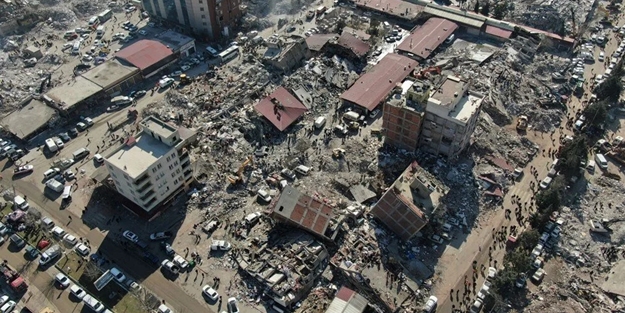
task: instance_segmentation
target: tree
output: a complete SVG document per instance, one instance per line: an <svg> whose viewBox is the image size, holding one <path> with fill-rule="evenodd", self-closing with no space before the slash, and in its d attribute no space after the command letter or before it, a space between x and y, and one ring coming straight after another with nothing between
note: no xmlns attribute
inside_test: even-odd
<svg viewBox="0 0 625 313"><path fill-rule="evenodd" d="M380 21L376 19L372 19L370 23L370 26L368 32L371 36L375 36L374 37L379 35L379 29Z"/></svg>
<svg viewBox="0 0 625 313"><path fill-rule="evenodd" d="M583 114L586 118L587 123L595 127L599 127L603 126L606 120L608 114L607 111L607 105L605 101L596 102L589 105L585 107Z"/></svg>
<svg viewBox="0 0 625 313"><path fill-rule="evenodd" d="M479 13L480 6L479 1L476 1L474 8L474 10L472 10L476 13Z"/></svg>
<svg viewBox="0 0 625 313"><path fill-rule="evenodd" d="M346 23L343 19L339 19L337 22L336 27L337 33L341 33L346 25Z"/></svg>
<svg viewBox="0 0 625 313"><path fill-rule="evenodd" d="M540 238L540 234L537 229L533 229L529 230L522 232L517 239L517 240L519 247L525 250L532 250L534 246L535 247L538 242Z"/></svg>
<svg viewBox="0 0 625 313"><path fill-rule="evenodd" d="M515 271L511 268L507 267L498 273L493 282L493 287L497 290L497 294L501 294L504 298L509 294L509 290L513 290L515 281L519 273Z"/></svg>
<svg viewBox="0 0 625 313"><path fill-rule="evenodd" d="M585 161L587 158L587 148L588 144L585 136L576 136L573 140L568 142L561 147L559 155L558 154L559 160L556 169L561 172L567 177L571 177L579 174L579 168L581 161ZM587 120L591 120L592 116L586 114Z"/></svg>
<svg viewBox="0 0 625 313"><path fill-rule="evenodd" d="M554 187L552 182L552 186L545 190L539 193L536 197L536 203L538 211L542 213L551 210L559 208L561 201L560 190Z"/></svg>
<svg viewBox="0 0 625 313"><path fill-rule="evenodd" d="M620 78L621 76L615 73L610 77L608 78L601 84L596 88L596 93L598 100L607 100L611 102L615 102L618 101L620 95L623 89L623 85Z"/></svg>
<svg viewBox="0 0 625 313"><path fill-rule="evenodd" d="M480 13L485 16L489 16L490 8L490 4L489 2L485 2L487 3L481 8L481 12Z"/></svg>
<svg viewBox="0 0 625 313"><path fill-rule="evenodd" d="M507 2L503 1L497 3L494 8L493 17L496 19L500 19L500 20L504 18L508 10L508 6Z"/></svg>
<svg viewBox="0 0 625 313"><path fill-rule="evenodd" d="M531 268L531 261L530 252L526 250L520 249L515 249L505 254L504 259L504 265L511 268L514 272L521 273L528 272Z"/></svg>

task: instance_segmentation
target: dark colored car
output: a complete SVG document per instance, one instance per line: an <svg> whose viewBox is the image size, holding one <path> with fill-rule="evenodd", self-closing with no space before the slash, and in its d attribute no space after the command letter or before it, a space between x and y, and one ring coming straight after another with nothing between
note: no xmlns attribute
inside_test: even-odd
<svg viewBox="0 0 625 313"><path fill-rule="evenodd" d="M67 132L62 132L64 133L59 133L58 136L63 142L67 142L71 140L71 138L68 134Z"/></svg>
<svg viewBox="0 0 625 313"><path fill-rule="evenodd" d="M10 240L12 244L14 244L17 248L22 249L26 244L26 243L19 235L15 234L14 234L10 236Z"/></svg>
<svg viewBox="0 0 625 313"><path fill-rule="evenodd" d="M69 130L69 134L74 137L78 136L79 132L78 132L77 128L73 128Z"/></svg>
<svg viewBox="0 0 625 313"><path fill-rule="evenodd" d="M144 260L155 265L159 265L160 263L160 261L158 257L153 254L149 252L144 252L143 255Z"/></svg>
<svg viewBox="0 0 625 313"><path fill-rule="evenodd" d="M136 98L140 98L146 95L146 91L144 90L140 90L136 92L135 97Z"/></svg>

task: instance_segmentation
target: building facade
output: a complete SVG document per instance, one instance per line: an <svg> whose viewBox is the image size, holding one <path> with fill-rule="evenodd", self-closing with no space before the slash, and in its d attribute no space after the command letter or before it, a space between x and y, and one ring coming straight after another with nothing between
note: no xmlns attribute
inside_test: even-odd
<svg viewBox="0 0 625 313"><path fill-rule="evenodd" d="M140 123L142 129L140 133L127 139L125 144L105 158L105 164L117 191L122 195L145 211L149 213L188 186L193 181L193 172L187 146L196 139L196 133L192 130L174 127L154 117L148 117Z"/></svg>
<svg viewBox="0 0 625 313"><path fill-rule="evenodd" d="M476 126L484 96L474 92L469 91L470 83L454 76L448 76L433 89L427 101L425 119L421 133L420 146L424 150L434 154L439 154L451 158L458 156L470 143L471 136Z"/></svg>
<svg viewBox="0 0 625 313"><path fill-rule="evenodd" d="M178 26L179 30L185 31L206 37L214 40L234 34L233 29L237 24L242 14L241 7L241 0L142 0L143 7L148 12L151 17L155 17L164 22Z"/></svg>
<svg viewBox="0 0 625 313"><path fill-rule="evenodd" d="M385 137L385 142L393 146L410 151L416 150L418 146L421 129L425 113L425 105L429 91L429 87L426 81L417 81L412 83L406 90L396 88L396 92L394 92L384 106L383 113L383 126Z"/></svg>

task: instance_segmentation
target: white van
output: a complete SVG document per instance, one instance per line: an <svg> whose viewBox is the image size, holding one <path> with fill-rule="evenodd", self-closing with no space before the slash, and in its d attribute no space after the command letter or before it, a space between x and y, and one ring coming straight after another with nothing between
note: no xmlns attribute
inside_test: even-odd
<svg viewBox="0 0 625 313"><path fill-rule="evenodd" d="M49 179L55 176L59 173L59 170L56 168L51 168L43 173L44 179Z"/></svg>
<svg viewBox="0 0 625 313"><path fill-rule="evenodd" d="M344 119L354 121L358 121L358 120L360 116L359 114L353 111L352 111L345 113L343 116Z"/></svg>
<svg viewBox="0 0 625 313"><path fill-rule="evenodd" d="M324 127L326 122L326 118L322 116L323 117L319 117L315 120L314 125L316 129L320 129Z"/></svg>
<svg viewBox="0 0 625 313"><path fill-rule="evenodd" d="M299 165L294 169L295 171L296 172L302 175L308 175L311 170L311 168L303 165Z"/></svg>
<svg viewBox="0 0 625 313"><path fill-rule="evenodd" d="M71 190L72 186L70 184L69 186L65 186L61 197L62 197L63 200L70 199L71 199Z"/></svg>
<svg viewBox="0 0 625 313"><path fill-rule="evenodd" d="M73 159L75 160L79 160L89 155L90 153L89 149L87 148L80 148L73 153Z"/></svg>
<svg viewBox="0 0 625 313"><path fill-rule="evenodd" d="M595 164L596 164L594 160L589 160L588 165L587 163L586 169L591 173L593 173L595 169Z"/></svg>
<svg viewBox="0 0 625 313"><path fill-rule="evenodd" d="M595 157L596 162L598 166L602 169L606 169L608 168L608 164L606 159L604 155L602 154L596 154Z"/></svg>
<svg viewBox="0 0 625 313"><path fill-rule="evenodd" d="M103 25L101 25L97 27L96 32L96 38L102 38L106 30L106 27Z"/></svg>
<svg viewBox="0 0 625 313"><path fill-rule="evenodd" d="M29 204L28 203L25 199L20 196L16 196L15 198L14 196L14 203L15 207L19 209L24 211L28 209L29 208Z"/></svg>
<svg viewBox="0 0 625 313"><path fill-rule="evenodd" d="M80 54L80 50L81 42L80 40L76 40L78 41L74 42L71 53L75 55Z"/></svg>

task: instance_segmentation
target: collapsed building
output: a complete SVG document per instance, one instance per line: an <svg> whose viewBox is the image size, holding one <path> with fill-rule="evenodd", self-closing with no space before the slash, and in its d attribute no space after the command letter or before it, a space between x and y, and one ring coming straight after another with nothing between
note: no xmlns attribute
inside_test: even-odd
<svg viewBox="0 0 625 313"><path fill-rule="evenodd" d="M449 190L445 185L418 165L414 161L393 184L373 207L371 210L371 214L383 223L386 227L394 232L403 240L408 240L414 236L436 215L443 215L437 211L443 198Z"/></svg>
<svg viewBox="0 0 625 313"><path fill-rule="evenodd" d="M298 231L281 233L278 238L271 238L264 242L251 243L250 248L243 249L236 252L236 261L240 269L249 275L266 289L267 293L279 307L291 309L296 302L306 297L318 278L327 266L329 254L324 245L306 233Z"/></svg>
<svg viewBox="0 0 625 313"><path fill-rule="evenodd" d="M304 61L302 60L309 58L310 52L306 43L306 40L302 37L293 35L286 37L279 37L275 35L269 38L266 42L266 49L263 55L263 61L267 64L279 70L280 71L287 72L299 65Z"/></svg>

